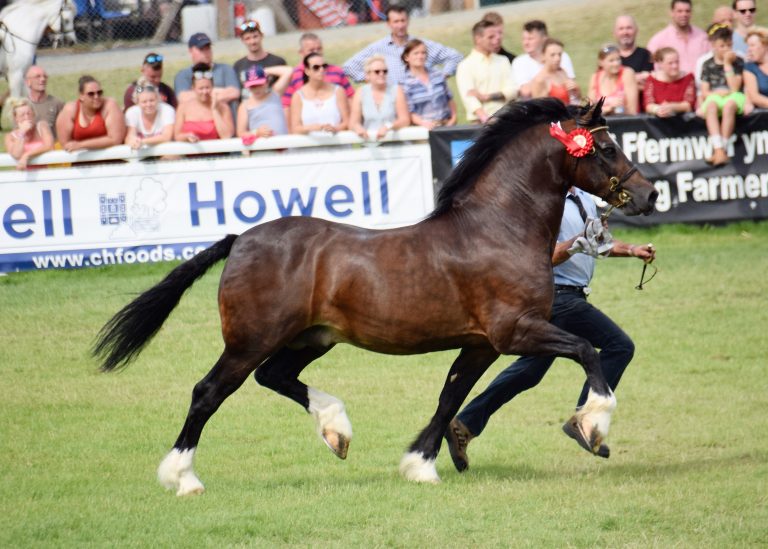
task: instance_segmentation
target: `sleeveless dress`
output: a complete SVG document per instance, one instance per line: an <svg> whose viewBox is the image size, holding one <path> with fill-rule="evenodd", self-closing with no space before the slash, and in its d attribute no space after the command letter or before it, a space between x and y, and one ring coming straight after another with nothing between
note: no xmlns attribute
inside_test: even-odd
<svg viewBox="0 0 768 549"><path fill-rule="evenodd" d="M597 98L598 97L604 96L607 102L612 99L619 102L621 106L621 110L614 110L618 114L624 110L626 106L624 88L623 78L622 78L624 67L621 67L618 74L616 88L611 94L605 94L601 92L599 83L601 77L604 72L602 69L596 72L593 78L593 89L595 90Z"/></svg>
<svg viewBox="0 0 768 549"><path fill-rule="evenodd" d="M380 105L376 104L370 84L366 84L361 89L361 102L363 122L363 126L370 135L375 135L379 128L388 124L392 124L397 118L395 106L396 98L396 86L387 86L384 96Z"/></svg>
<svg viewBox="0 0 768 549"><path fill-rule="evenodd" d="M568 90L566 85L560 85L552 83L551 82L548 94L551 97L556 98L566 105L570 104L570 98Z"/></svg>
<svg viewBox="0 0 768 549"><path fill-rule="evenodd" d="M302 102L302 110L301 115L302 125L325 124L336 125L340 123L341 119L341 114L336 101L336 90L337 86L334 85L332 95L325 100L307 99L303 92L303 88L299 89L297 93L301 96Z"/></svg>
<svg viewBox="0 0 768 549"><path fill-rule="evenodd" d="M72 139L76 141L81 141L92 138L106 136L107 132L105 121L100 111L97 111L93 118L88 125L84 127L80 125L79 121L80 107L80 101L77 101L73 130L72 131Z"/></svg>

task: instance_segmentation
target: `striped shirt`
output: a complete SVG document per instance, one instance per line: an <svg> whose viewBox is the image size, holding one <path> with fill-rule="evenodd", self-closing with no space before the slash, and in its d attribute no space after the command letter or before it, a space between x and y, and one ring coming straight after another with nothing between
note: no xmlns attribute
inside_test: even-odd
<svg viewBox="0 0 768 549"><path fill-rule="evenodd" d="M388 69L388 85L401 83L405 75L405 66L401 58L405 45L397 45L392 41L391 34L366 47L344 63L344 71L353 81L361 82L365 79L364 62L376 53L385 57ZM442 64L442 72L446 77L455 74L457 65L464 58L458 51L434 41L422 39L427 49L426 66L428 70Z"/></svg>
<svg viewBox="0 0 768 549"><path fill-rule="evenodd" d="M339 85L344 91L348 98L354 97L355 91L341 67L329 64L325 72L325 76L324 80L329 83ZM304 85L303 79L304 69L303 65L297 65L294 69L291 75L290 82L282 96L282 104L284 108L289 108L291 104L291 99L294 93Z"/></svg>
<svg viewBox="0 0 768 549"><path fill-rule="evenodd" d="M449 102L453 97L447 85L445 77L440 71L434 69L429 71L429 83L426 85L420 80L407 71L402 84L409 112L416 114L427 120L438 121L449 119L451 115Z"/></svg>

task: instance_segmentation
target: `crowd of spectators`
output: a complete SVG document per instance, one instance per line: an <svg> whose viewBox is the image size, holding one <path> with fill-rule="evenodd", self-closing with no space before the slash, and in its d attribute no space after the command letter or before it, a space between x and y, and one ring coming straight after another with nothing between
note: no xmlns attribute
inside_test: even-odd
<svg viewBox="0 0 768 549"><path fill-rule="evenodd" d="M568 104L604 98L604 115L646 114L665 118L692 112L705 120L714 152L708 161L717 166L728 162L725 144L734 131L736 117L747 115L755 108L768 108L768 30L755 26L756 0L739 0L717 8L706 31L693 25L691 0L671 0L669 25L654 34L645 49L636 43L638 27L632 15L619 15L614 24L614 42L601 46L596 55L597 68L583 92L577 84L573 64L562 41L550 36L545 21L526 21L521 30L521 53L517 56L504 47L504 21L498 13L488 12L471 29L473 48L464 55L442 44L410 35L408 9L394 4L385 11L389 32L338 66L324 58L322 40L314 33L304 33L299 41L300 64L291 68L283 58L267 51L259 22L248 20L239 27L246 54L232 66L214 61L213 44L205 33L194 33L187 42L191 65L176 73L172 87L163 81L163 55L151 51L143 59L138 78L125 88L122 107L104 93L100 82L88 74L79 78L77 99L66 104L46 92L47 75L40 66L31 66L25 75L28 97L11 101L14 129L5 135L5 148L25 170L30 158L58 147L67 151L104 148L124 143L135 149L171 141L191 142L238 137L248 146L256 139L286 134L330 134L349 129L368 141L379 141L391 131L411 125L433 128L457 124L456 101L447 82L455 75L458 99L463 103L467 123L485 124L507 101L549 96Z"/></svg>

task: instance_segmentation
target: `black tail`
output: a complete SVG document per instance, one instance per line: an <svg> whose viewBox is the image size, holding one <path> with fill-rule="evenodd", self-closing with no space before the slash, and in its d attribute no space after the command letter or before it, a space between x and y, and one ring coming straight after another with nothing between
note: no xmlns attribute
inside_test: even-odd
<svg viewBox="0 0 768 549"><path fill-rule="evenodd" d="M185 291L213 265L228 256L238 235L227 235L226 237L177 267L172 271L159 283L142 294L122 309L101 328L92 351L93 356L104 358L101 371L109 371L124 367L139 354L146 344L150 341L179 302Z"/></svg>

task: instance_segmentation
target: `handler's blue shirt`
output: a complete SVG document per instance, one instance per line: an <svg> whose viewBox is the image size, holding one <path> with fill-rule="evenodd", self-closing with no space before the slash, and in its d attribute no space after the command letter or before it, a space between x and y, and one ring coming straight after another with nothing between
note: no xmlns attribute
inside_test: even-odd
<svg viewBox="0 0 768 549"><path fill-rule="evenodd" d="M596 259L586 254L576 253L569 259L553 268L554 276L554 284L574 286L588 286L593 275ZM570 199L565 200L565 206L557 242L563 242L583 233L585 224L581 217L576 203ZM598 218L597 207L592 196L584 191L574 187L575 192L570 194L574 194L579 197L588 216L594 218Z"/></svg>

